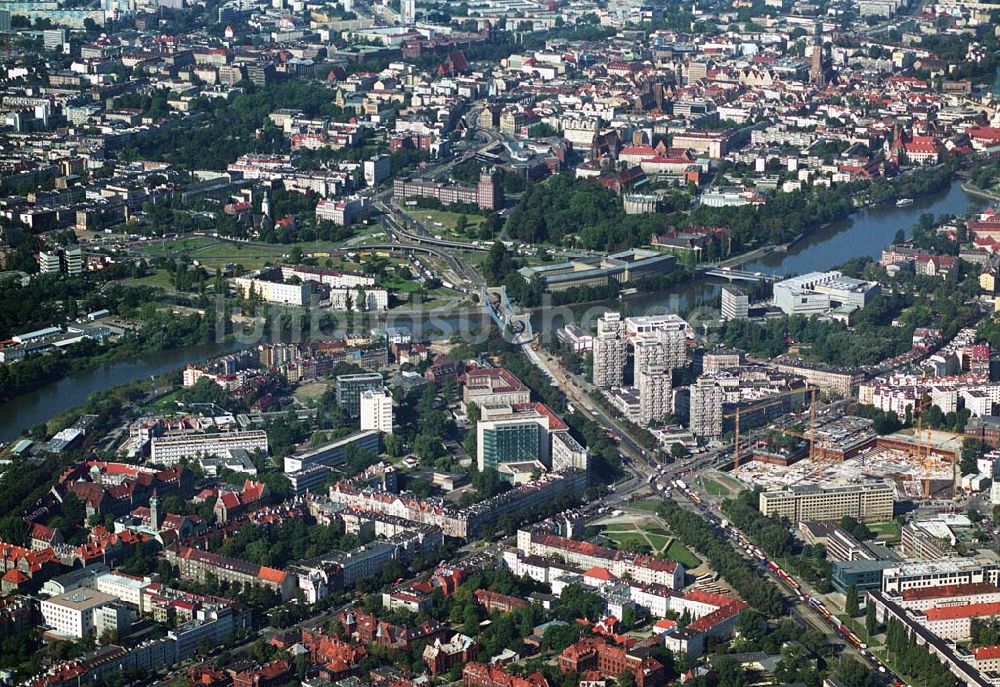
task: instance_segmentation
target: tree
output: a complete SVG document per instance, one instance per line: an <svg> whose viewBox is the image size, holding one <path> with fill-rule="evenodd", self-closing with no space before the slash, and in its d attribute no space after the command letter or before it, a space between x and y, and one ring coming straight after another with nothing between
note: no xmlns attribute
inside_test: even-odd
<svg viewBox="0 0 1000 687"><path fill-rule="evenodd" d="M852 618L857 616L859 612L858 592L856 586L852 584L848 589L846 594L845 611Z"/></svg>
<svg viewBox="0 0 1000 687"><path fill-rule="evenodd" d="M835 672L836 676L845 687L873 687L880 683L873 672L864 665L855 659L848 657L842 657L837 665Z"/></svg>
<svg viewBox="0 0 1000 687"><path fill-rule="evenodd" d="M465 608L463 616L462 633L473 638L478 635L480 631L479 625L482 620L480 613L480 606L475 603L470 603Z"/></svg>
<svg viewBox="0 0 1000 687"><path fill-rule="evenodd" d="M384 436L385 449L388 456L395 458L402 456L404 449L404 445L401 438L393 434L389 434Z"/></svg>
<svg viewBox="0 0 1000 687"><path fill-rule="evenodd" d="M866 612L865 623L866 631L869 637L875 634L877 626L875 607L874 603L866 603Z"/></svg>
<svg viewBox="0 0 1000 687"><path fill-rule="evenodd" d="M980 439L968 438L963 441L959 468L962 475L976 474L979 472L978 465L978 460L985 452L985 445Z"/></svg>
<svg viewBox="0 0 1000 687"><path fill-rule="evenodd" d="M868 541L874 539L875 535L865 524L850 516L843 516L838 526L859 541Z"/></svg>
<svg viewBox="0 0 1000 687"><path fill-rule="evenodd" d="M635 687L636 683L634 675L631 671L625 670L616 677L616 683L618 687Z"/></svg>

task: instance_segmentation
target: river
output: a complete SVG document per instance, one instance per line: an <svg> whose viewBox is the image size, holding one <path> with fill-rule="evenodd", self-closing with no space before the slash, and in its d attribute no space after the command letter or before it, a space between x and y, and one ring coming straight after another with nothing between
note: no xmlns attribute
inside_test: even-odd
<svg viewBox="0 0 1000 687"><path fill-rule="evenodd" d="M773 253L747 265L743 269L776 274L802 273L833 268L856 256L879 257L882 249L891 242L897 230L909 231L923 213L961 215L973 209L986 206L988 202L965 193L956 178L947 189L918 200L909 207L885 206L861 210L845 220L823 227L791 247L787 252ZM27 429L61 412L83 404L91 393L170 371L233 349L233 344L209 345L146 354L137 359L109 363L47 385L0 406L0 441L9 441ZM619 301L571 308L566 314L578 321L586 314L592 316L610 308L624 310L628 315L652 312L687 312L694 305L714 298L723 282L706 278L683 284L663 292L639 293ZM565 324L569 317L557 317L546 322L544 314L536 311L532 319L536 331L554 333L554 329ZM402 321L395 326L406 326Z"/></svg>
<svg viewBox="0 0 1000 687"><path fill-rule="evenodd" d="M882 249L892 242L897 230L902 229L909 235L922 214L945 215L960 215L986 206L989 202L964 192L961 188L961 180L955 178L948 188L923 198L906 207L884 206L862 209L845 219L822 227L791 246L787 251L771 253L740 268L749 271L783 275L830 270L844 263L851 258L865 256L879 259ZM630 310L637 311L660 307L673 312L684 311L701 301L714 297L725 280L705 278L683 285L664 293L642 294L626 299Z"/></svg>
<svg viewBox="0 0 1000 687"><path fill-rule="evenodd" d="M802 274L813 271L824 271L842 264L853 257L869 256L878 259L883 248L892 242L897 230L902 229L909 235L922 214L945 215L962 215L973 209L985 207L989 201L968 194L961 189L961 180L955 178L947 189L915 201L909 207L881 206L860 210L844 220L827 225L794 244L787 252L770 254L742 268L750 271L777 274Z"/></svg>
<svg viewBox="0 0 1000 687"><path fill-rule="evenodd" d="M771 253L740 268L745 270L780 275L833 269L853 257L865 256L879 258L883 248L892 242L897 230L902 229L909 235L912 226L917 223L922 214L945 215L962 215L974 209L985 207L989 202L963 192L960 180L954 179L948 188L921 199L906 207L882 206L860 210L844 220L823 227L791 246L787 251ZM668 312L684 314L700 303L713 301L725 280L710 278L700 278L663 291L638 293L618 301L571 307L574 316L585 325L602 310L615 309L631 315ZM537 331L546 331L541 314L535 314L532 321Z"/></svg>
<svg viewBox="0 0 1000 687"><path fill-rule="evenodd" d="M56 414L84 404L90 394L152 376L163 374L183 367L190 363L199 361L236 349L235 343L222 344L207 344L163 351L151 352L129 360L106 363L48 384L0 405L0 441L9 441L19 436L21 432L47 420Z"/></svg>
<svg viewBox="0 0 1000 687"><path fill-rule="evenodd" d="M147 353L133 359L106 363L48 384L0 405L0 442L8 442L17 437L24 431L62 412L84 404L91 393L177 370L185 366L236 350L241 344L228 342L219 344L204 344L185 348ZM444 316L422 320L409 316L394 318L390 321L391 326L424 331L430 336L449 336L451 332L462 332L458 318ZM483 318L470 318L466 326L474 331L483 325Z"/></svg>

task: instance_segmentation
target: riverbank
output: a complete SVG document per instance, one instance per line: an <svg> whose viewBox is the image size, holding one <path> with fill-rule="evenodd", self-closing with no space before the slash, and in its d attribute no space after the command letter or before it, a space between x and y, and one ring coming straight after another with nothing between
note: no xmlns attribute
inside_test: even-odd
<svg viewBox="0 0 1000 687"><path fill-rule="evenodd" d="M54 416L86 404L90 395L140 380L146 380L151 377L177 372L189 364L199 362L237 350L240 344L230 341L220 344L189 345L182 348L149 352L131 359L102 363L47 384L41 385L13 399L0 404L0 441L11 441L36 425L47 422Z"/></svg>
<svg viewBox="0 0 1000 687"><path fill-rule="evenodd" d="M967 193L974 196L996 202L1000 202L1000 195L979 188L968 182L963 182L961 186L962 190Z"/></svg>

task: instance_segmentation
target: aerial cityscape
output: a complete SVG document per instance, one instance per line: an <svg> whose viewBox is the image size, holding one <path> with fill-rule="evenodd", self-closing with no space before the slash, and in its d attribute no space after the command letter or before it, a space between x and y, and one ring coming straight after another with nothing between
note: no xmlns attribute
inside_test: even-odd
<svg viewBox="0 0 1000 687"><path fill-rule="evenodd" d="M957 687L1000 687L1000 1L942 0L0 0L0 685L31 687L668 687Z"/></svg>

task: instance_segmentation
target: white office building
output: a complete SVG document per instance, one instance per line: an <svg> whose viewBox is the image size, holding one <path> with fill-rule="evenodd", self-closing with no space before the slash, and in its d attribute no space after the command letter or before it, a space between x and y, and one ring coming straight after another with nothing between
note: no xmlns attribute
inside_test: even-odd
<svg viewBox="0 0 1000 687"><path fill-rule="evenodd" d="M393 434L393 403L392 396L384 390L366 390L361 393L360 400L360 430L377 430L387 434Z"/></svg>
<svg viewBox="0 0 1000 687"><path fill-rule="evenodd" d="M749 318L749 297L746 291L738 286L728 285L724 285L721 290L721 315L724 320L745 319Z"/></svg>
<svg viewBox="0 0 1000 687"><path fill-rule="evenodd" d="M61 262L59 254L53 251L40 251L38 256L39 264L39 269L41 273L59 273L61 269Z"/></svg>
<svg viewBox="0 0 1000 687"><path fill-rule="evenodd" d="M184 459L190 459L200 456L224 456L234 449L242 449L252 453L259 450L266 453L268 449L267 434L262 430L250 430L207 434L184 434L153 437L150 442L151 448L151 460L154 464L173 465Z"/></svg>
<svg viewBox="0 0 1000 687"><path fill-rule="evenodd" d="M312 282L306 281L296 284L288 284L281 282L276 282L253 278L239 277L232 280L240 296L247 299L253 296L265 302L300 306L308 304L312 293Z"/></svg>
<svg viewBox="0 0 1000 687"><path fill-rule="evenodd" d="M880 293L879 283L846 277L836 270L829 272L814 272L775 283L773 292L775 305L788 315L807 315L823 314L837 306L851 306L862 308L869 303L872 298Z"/></svg>
<svg viewBox="0 0 1000 687"><path fill-rule="evenodd" d="M143 599L145 590L150 586L151 582L145 579L114 573L99 575L95 580L97 591L114 597L142 611L147 610L143 608Z"/></svg>
<svg viewBox="0 0 1000 687"><path fill-rule="evenodd" d="M92 636L99 637L107 630L121 632L126 629L131 621L132 614L115 596L87 588L80 588L42 601L40 605L45 625L51 628L55 633L68 638L79 639Z"/></svg>

